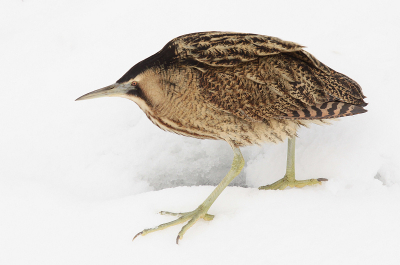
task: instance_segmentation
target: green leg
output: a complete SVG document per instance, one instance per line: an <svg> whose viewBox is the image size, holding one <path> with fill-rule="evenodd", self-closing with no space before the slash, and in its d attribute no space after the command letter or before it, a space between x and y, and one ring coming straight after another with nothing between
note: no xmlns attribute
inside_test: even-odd
<svg viewBox="0 0 400 265"><path fill-rule="evenodd" d="M307 185L321 184L321 181L327 181L327 179L321 178L316 179L300 180L295 180L295 138L288 138L288 144L287 163L286 172L285 176L281 179L272 184L264 186L259 187L260 190L275 190L279 189L282 190L286 188L287 186L292 187L296 187L301 188Z"/></svg>
<svg viewBox="0 0 400 265"><path fill-rule="evenodd" d="M193 211L189 212L181 213L161 212L161 214L167 214L177 216L181 216L176 220L171 222L165 223L153 228L143 230L134 237L133 240L138 236L141 235L143 236L156 231L162 230L169 227L186 222L187 221L186 225L183 226L177 237L176 242L178 245L179 240L182 239L187 230L191 227L201 218L208 221L213 219L214 216L207 214L207 212L217 198L231 181L240 173L243 167L245 162L239 148L233 146L234 156L231 168L227 175L223 179L210 195L206 199L206 200Z"/></svg>

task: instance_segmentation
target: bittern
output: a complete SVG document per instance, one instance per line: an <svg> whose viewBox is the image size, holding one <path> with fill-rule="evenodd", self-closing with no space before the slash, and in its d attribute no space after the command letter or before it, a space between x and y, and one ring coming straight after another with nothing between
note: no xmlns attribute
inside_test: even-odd
<svg viewBox="0 0 400 265"><path fill-rule="evenodd" d="M311 123L326 123L327 119L337 118L366 112L364 98L361 88L355 81L323 64L298 44L273 37L253 34L226 32L202 32L184 35L171 40L158 52L135 65L114 84L91 92L77 99L81 100L109 96L124 97L137 103L151 121L161 129L182 135L202 139L215 139L227 141L233 149L234 156L231 168L228 173L210 195L194 211L182 213L160 212L180 216L177 220L144 230L135 236L143 235L175 225L186 222L176 238L177 243L191 226L201 218L207 220L213 219L213 215L208 214L209 208L225 188L241 171L245 162L240 151L239 147L270 142L278 143L288 138L287 168L285 176L273 184L260 187L260 189L283 189L288 186L293 187L301 187L320 183L327 179L296 180L294 163L296 130L301 126L306 126Z"/></svg>

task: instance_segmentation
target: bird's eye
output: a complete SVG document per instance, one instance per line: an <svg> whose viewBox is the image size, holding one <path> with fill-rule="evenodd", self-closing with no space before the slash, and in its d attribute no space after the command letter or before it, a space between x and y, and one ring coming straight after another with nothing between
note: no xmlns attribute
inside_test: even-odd
<svg viewBox="0 0 400 265"><path fill-rule="evenodd" d="M137 82L135 81L134 81L130 84L133 86L137 86Z"/></svg>

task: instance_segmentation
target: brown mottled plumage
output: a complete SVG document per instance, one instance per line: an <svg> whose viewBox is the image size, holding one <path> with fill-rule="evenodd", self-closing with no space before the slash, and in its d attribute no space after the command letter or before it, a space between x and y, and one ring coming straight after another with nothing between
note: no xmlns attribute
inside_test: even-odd
<svg viewBox="0 0 400 265"><path fill-rule="evenodd" d="M294 139L298 127L310 123L323 123L328 119L353 115L366 112L364 98L360 86L350 78L329 68L307 52L298 44L263 35L226 32L202 32L180 36L167 43L162 50L135 65L113 85L94 91L78 99L86 99L103 96L118 96L127 98L137 103L153 123L162 129L183 135L203 139L219 139L227 141L234 149L235 157L231 170L217 188L222 185L222 190L215 191L197 210L182 215L187 217L178 220L191 220L180 232L178 239L182 237L188 227L199 218L210 218L206 213L211 204L225 187L240 171L245 163L237 147L268 142L279 142L289 137L288 165L287 170L288 184L279 183L271 188L283 188L287 186L301 186L319 183L323 179L300 181L294 180ZM165 228L165 224L155 229L143 230L142 235Z"/></svg>
<svg viewBox="0 0 400 265"><path fill-rule="evenodd" d="M162 129L184 135L204 139L219 139L224 140L235 146L243 146L268 142L279 142L288 137L293 137L299 125L305 125L310 122L319 122L323 119L336 118L366 112L363 108L365 104L360 86L350 78L331 69L320 62L296 43L284 41L277 38L252 34L221 32L203 32L180 36L170 41L161 51L139 63L127 72L117 83L137 81L141 92L139 100L136 95L128 97L139 104L149 118ZM146 84L151 82L151 87Z"/></svg>

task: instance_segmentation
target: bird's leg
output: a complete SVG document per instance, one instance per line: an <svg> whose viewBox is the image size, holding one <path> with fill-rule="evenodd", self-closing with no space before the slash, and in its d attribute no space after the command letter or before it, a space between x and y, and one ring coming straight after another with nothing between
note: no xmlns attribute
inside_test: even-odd
<svg viewBox="0 0 400 265"><path fill-rule="evenodd" d="M234 156L231 168L227 175L223 179L214 190L206 199L203 203L198 206L194 211L182 213L161 212L161 214L168 214L176 216L180 216L177 220L162 224L156 227L144 230L136 235L133 239L140 235L146 235L150 233L164 229L181 223L188 222L183 227L177 236L176 243L181 239L188 229L192 226L201 218L208 221L213 219L215 217L206 213L217 198L227 186L241 171L243 167L245 162L239 148L233 146Z"/></svg>
<svg viewBox="0 0 400 265"><path fill-rule="evenodd" d="M264 186L259 187L260 190L275 190L279 189L282 190L286 188L287 186L292 187L296 187L301 188L305 186L310 185L321 184L321 181L327 181L327 179L321 178L316 179L300 180L295 180L295 137L288 139L288 143L287 162L286 172L285 176L281 179L272 184Z"/></svg>

